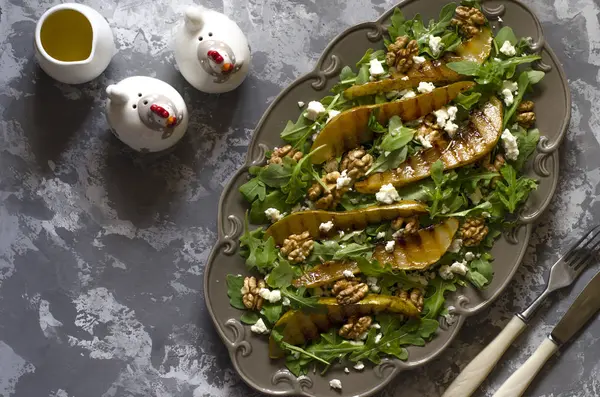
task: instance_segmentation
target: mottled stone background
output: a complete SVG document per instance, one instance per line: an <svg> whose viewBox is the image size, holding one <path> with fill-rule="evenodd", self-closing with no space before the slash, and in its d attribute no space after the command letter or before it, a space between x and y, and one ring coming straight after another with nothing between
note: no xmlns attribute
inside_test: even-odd
<svg viewBox="0 0 600 397"><path fill-rule="evenodd" d="M173 29L189 0L86 0L110 21L120 51L102 77L81 87L58 84L43 74L33 60L32 42L35 23L45 9L59 2L48 0L0 0L0 281L0 397L41 397L256 396L237 376L205 310L202 287L203 267L215 238L217 200L228 177L241 165L254 126L272 99L290 82L310 69L329 40L349 26L372 19L393 5L393 1L368 0L224 0L205 3L233 17L248 34L253 51L252 74L236 92L218 96L203 95L189 86L176 71L170 45ZM468 321L459 338L443 356L425 368L401 375L382 396L438 396L451 379L508 321L512 313L526 306L542 288L544 272L563 246L599 220L600 143L600 6L596 0L528 0L543 22L547 38L565 67L573 95L573 115L568 137L561 152L561 177L557 195L542 222L537 226L524 263L505 294L487 310ZM103 112L104 86L137 73L166 80L182 92L191 111L190 130L183 143L161 161L140 160L109 133ZM533 396L600 396L600 322L598 318L547 364L527 394ZM534 350L595 270L588 270L574 288L552 296L479 393L488 396Z"/></svg>

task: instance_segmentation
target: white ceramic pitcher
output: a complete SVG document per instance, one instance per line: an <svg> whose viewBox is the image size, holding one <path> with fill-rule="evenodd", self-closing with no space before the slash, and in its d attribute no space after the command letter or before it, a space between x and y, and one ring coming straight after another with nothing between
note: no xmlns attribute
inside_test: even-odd
<svg viewBox="0 0 600 397"><path fill-rule="evenodd" d="M94 9L81 4L71 3L65 3L51 8L44 13L36 25L35 36L35 48L36 58L42 68L48 75L61 82L71 84L78 84L88 82L99 76L107 67L116 51L112 32L106 19Z"/></svg>

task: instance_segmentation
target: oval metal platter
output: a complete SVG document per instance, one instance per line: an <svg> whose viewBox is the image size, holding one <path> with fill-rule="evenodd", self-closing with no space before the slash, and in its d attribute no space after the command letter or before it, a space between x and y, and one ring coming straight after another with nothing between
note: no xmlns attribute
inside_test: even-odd
<svg viewBox="0 0 600 397"><path fill-rule="evenodd" d="M226 293L226 274L245 274L244 260L238 254L239 238L243 231L243 218L248 206L237 189L248 179L249 166L264 164L266 148L281 145L279 135L288 120L296 120L299 114L297 101L319 100L337 82L340 69L346 65L354 65L370 47L383 47L383 37L394 9L389 10L376 21L353 26L338 36L327 46L313 71L297 79L274 100L258 124L248 149L246 163L231 179L221 195L218 212L218 240L206 264L204 283L205 300L216 329L227 348L234 366L244 381L257 390L269 395L330 396L368 396L380 390L401 372L424 365L442 353L458 333L467 317L477 314L499 296L511 280L523 257L534 225L550 202L558 181L558 149L569 125L571 102L567 81L561 66L554 53L545 42L540 22L529 8L516 0L483 1L482 8L496 31L504 25L513 27L517 36L532 37L531 53L540 53L542 59L533 65L534 69L546 71L546 77L536 86L531 98L536 102L537 125L542 135L527 174L539 180L539 187L530 197L514 231L503 236L493 248L495 277L491 285L481 292L467 286L449 296L447 303L458 320L451 325L443 323L436 337L424 347L410 347L408 361L384 360L381 364L345 375L342 368L333 368L323 376L311 372L306 376L296 377L287 370L282 360L274 361L268 358L267 337L251 334L250 327L239 322L241 312L230 306ZM397 4L408 18L419 13L426 19L435 18L447 0L407 0ZM329 381L335 378L343 379L343 391L337 391L329 388Z"/></svg>

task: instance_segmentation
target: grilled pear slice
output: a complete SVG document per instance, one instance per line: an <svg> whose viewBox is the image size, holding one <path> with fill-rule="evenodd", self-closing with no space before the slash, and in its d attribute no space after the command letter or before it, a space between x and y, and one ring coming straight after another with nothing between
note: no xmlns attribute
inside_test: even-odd
<svg viewBox="0 0 600 397"><path fill-rule="evenodd" d="M311 151L318 149L311 157L312 164L320 164L331 158L340 156L346 151L357 147L361 144L373 140L373 133L369 128L368 124L370 116L374 114L378 122L384 125L394 116L399 116L405 122L418 119L447 104L463 92L475 86L473 82L463 81L435 89L431 92L418 95L412 98L387 103L361 106L350 109L341 113L330 120L316 138L312 146Z"/></svg>
<svg viewBox="0 0 600 397"><path fill-rule="evenodd" d="M266 230L265 238L272 236L278 245L284 244L282 242L292 234L302 234L305 230L309 232L311 237L317 238L323 235L319 228L321 223L325 223L330 221L334 224L335 230L358 230L363 229L369 224L374 224L392 220L399 217L405 217L427 213L427 206L416 201L406 200L389 205L374 206L343 212L338 212L318 210L312 210L297 212L283 218L272 225Z"/></svg>
<svg viewBox="0 0 600 397"><path fill-rule="evenodd" d="M419 230L416 235L403 238L396 242L393 252L386 252L384 245L377 245L372 257L382 264L391 264L392 268L402 270L423 270L434 264L447 252L458 229L459 222L454 218L450 218L441 223ZM354 275L362 273L356 262L352 261L330 261L317 265L305 272L293 281L294 287L301 287L314 288L333 283L338 280L345 278L344 272L351 271Z"/></svg>
<svg viewBox="0 0 600 397"><path fill-rule="evenodd" d="M397 90L402 90L415 87L421 82L425 82L442 83L446 84L462 80L466 77L459 74L450 69L446 65L447 62L453 62L465 60L472 61L482 64L489 56L491 52L492 44L493 39L491 29L484 27L479 34L462 43L455 49L454 53L448 53L444 60L428 60L420 64L416 64L404 74L394 73L391 78L367 83L350 87L344 91L344 96L349 99Z"/></svg>
<svg viewBox="0 0 600 397"><path fill-rule="evenodd" d="M358 274L361 272L355 261L329 261L324 263L317 265L303 273L302 275L293 281L293 285L298 288L299 287L315 288L332 283L338 280L345 278L344 272L350 271L354 274Z"/></svg>
<svg viewBox="0 0 600 397"><path fill-rule="evenodd" d="M410 317L419 317L419 311L411 301L396 296L369 294L358 303L347 305L340 305L335 298L322 298L318 301L325 309L325 313L305 313L299 310L291 310L285 313L274 326L283 336L283 341L293 345L302 345L310 340L316 339L320 333L325 332L336 324L341 324L349 317L370 315L383 312L401 314ZM269 341L269 354L272 359L283 358L284 354L272 335Z"/></svg>
<svg viewBox="0 0 600 397"><path fill-rule="evenodd" d="M445 84L465 79L466 76L461 75L448 68L442 60L429 60L417 65L408 71L406 75L398 75L391 78L367 83L350 87L344 91L344 96L349 99L397 90L402 90L418 86L420 82L431 82L441 84Z"/></svg>
<svg viewBox="0 0 600 397"><path fill-rule="evenodd" d="M454 52L456 55L451 55L445 58L447 62L464 61L464 60L476 62L482 64L489 56L491 52L493 38L491 29L488 27L483 27L479 34L464 42L459 45Z"/></svg>
<svg viewBox="0 0 600 397"><path fill-rule="evenodd" d="M373 174L366 179L358 182L354 186L355 190L361 193L376 193L384 184L391 184L396 187L401 187L430 176L432 164L439 160L443 162L445 170L456 168L478 161L491 151L496 145L501 135L503 108L501 101L497 97L492 97L481 109L475 110L471 113L469 125L465 128L460 129L452 140L448 142L442 139L436 142L432 148L416 153L395 169Z"/></svg>
<svg viewBox="0 0 600 397"><path fill-rule="evenodd" d="M397 240L392 252L388 252L383 244L378 245L375 249L373 256L376 260L383 264L391 264L393 268L407 270L423 270L435 263L446 253L451 244L459 226L459 221L455 218L448 218L442 223L419 230L416 234L407 236L401 239Z"/></svg>

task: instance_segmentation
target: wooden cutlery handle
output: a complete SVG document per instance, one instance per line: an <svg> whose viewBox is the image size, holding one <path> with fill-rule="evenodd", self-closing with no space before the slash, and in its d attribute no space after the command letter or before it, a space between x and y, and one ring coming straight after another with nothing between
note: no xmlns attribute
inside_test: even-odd
<svg viewBox="0 0 600 397"><path fill-rule="evenodd" d="M514 316L511 320L495 339L474 358L462 371L445 392L442 397L468 397L478 388L492 370L504 353L520 333L525 329L526 325L519 317Z"/></svg>
<svg viewBox="0 0 600 397"><path fill-rule="evenodd" d="M517 397L522 396L526 389L545 363L558 349L558 345L547 337L540 345L529 359L515 372L511 375L493 396L494 397Z"/></svg>

